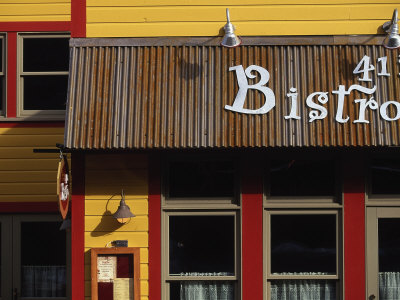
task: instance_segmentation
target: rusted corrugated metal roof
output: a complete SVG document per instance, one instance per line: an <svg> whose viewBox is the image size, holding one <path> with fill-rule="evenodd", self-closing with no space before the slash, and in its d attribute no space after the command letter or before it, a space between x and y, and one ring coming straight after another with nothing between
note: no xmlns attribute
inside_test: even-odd
<svg viewBox="0 0 400 300"><path fill-rule="evenodd" d="M310 40L307 44L296 43L285 45L244 45L231 50L217 45L189 45L140 46L136 41L97 39L93 41L71 40L71 58L69 92L66 119L65 146L69 148L84 149L236 147L319 146L375 146L400 145L400 121L384 121L377 110L367 109L366 118L370 123L354 123L359 114L359 104L354 103L355 99L372 97L355 91L345 97L344 114L350 117L348 123L335 122L338 96L331 93L343 84L347 89L354 84L377 88L373 96L379 105L389 100L398 101L400 97L400 88L398 52L386 50L381 45L351 45L329 44L329 40ZM266 85L275 92L276 106L264 115L248 115L225 110L225 105L232 105L238 90L236 73L228 68L238 65L257 65L269 70L270 79ZM324 106L329 111L326 119L309 122L310 108L306 106L306 97L314 92L328 92L328 101ZM376 70L370 72L372 82L360 82L352 72L364 55L370 56ZM290 112L290 100L287 95L293 86L297 89L300 120L284 119ZM255 90L248 90L246 104L247 108L259 108L266 102L263 94ZM376 76L381 70L377 58L387 56L387 71L391 76ZM396 115L396 106L390 104L388 113L392 117ZM312 101L318 103L315 97Z"/></svg>

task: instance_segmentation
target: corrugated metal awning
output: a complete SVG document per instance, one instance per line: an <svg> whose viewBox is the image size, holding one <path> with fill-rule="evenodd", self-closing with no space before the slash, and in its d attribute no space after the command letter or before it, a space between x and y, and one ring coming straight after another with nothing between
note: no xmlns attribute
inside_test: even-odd
<svg viewBox="0 0 400 300"><path fill-rule="evenodd" d="M65 147L76 149L114 149L227 147L328 146L377 146L400 145L400 121L384 121L378 109L366 109L365 119L371 123L354 123L359 117L359 105L353 100L373 97L380 106L387 101L400 101L400 88L398 51L386 50L380 45L382 38L323 37L319 38L276 39L254 38L240 47L229 49L219 46L216 39L178 40L94 39L72 39L69 92L66 116ZM236 73L228 68L239 65L243 66L258 65L268 70L270 77L266 85L275 93L276 105L269 113L259 115L238 113L224 109L225 105L232 105L238 91ZM331 93L343 85L347 88L355 84L370 88L376 85L376 92L371 96L355 91L346 96L343 115L350 118L345 124L335 121L338 95ZM328 113L326 118L310 122L309 114L312 109L306 105L306 97L315 92L327 92L329 100L323 105ZM376 69L370 73L373 82L360 82L352 72L364 55L368 55ZM248 89L246 107L253 109L261 107L265 101L263 94L256 90ZM290 113L290 100L287 95L294 86L298 91L298 120L283 118ZM387 57L387 72L391 76L380 76L382 61L378 63L379 57ZM387 114L393 119L397 112L395 105L388 105ZM315 96L313 102L321 105Z"/></svg>

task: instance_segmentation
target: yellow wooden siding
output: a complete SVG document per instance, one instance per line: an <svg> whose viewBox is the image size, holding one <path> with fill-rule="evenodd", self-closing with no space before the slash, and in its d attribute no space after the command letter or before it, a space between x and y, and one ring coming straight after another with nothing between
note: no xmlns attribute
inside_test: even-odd
<svg viewBox="0 0 400 300"><path fill-rule="evenodd" d="M71 21L71 0L2 0L0 3L0 22L32 21Z"/></svg>
<svg viewBox="0 0 400 300"><path fill-rule="evenodd" d="M87 154L85 164L85 297L89 299L91 282L90 269L90 248L110 246L110 242L114 240L128 240L129 247L140 247L140 272L141 300L148 300L148 210L147 159L145 155L137 154L115 154L108 153L104 154ZM121 199L120 192L124 189L126 202L136 217L126 224L121 225L111 216L117 209Z"/></svg>
<svg viewBox="0 0 400 300"><path fill-rule="evenodd" d="M87 0L87 37L135 37L158 36L212 36L221 35L221 30L226 22L225 11L226 6L230 8L232 23L236 26L238 35L248 36L267 35L335 35L360 34L375 34L379 32L379 27L386 21L390 19L395 8L400 8L400 0L356 0L352 1L344 0L311 0L307 1L295 0L252 0L248 1L238 0L233 1L225 0L214 1L210 0L158 0L154 1L142 0L137 1L125 0Z"/></svg>
<svg viewBox="0 0 400 300"><path fill-rule="evenodd" d="M56 190L56 180L59 154L55 153L33 153L33 148L55 148L56 143L63 143L64 128L0 128L0 202L46 202L57 201Z"/></svg>

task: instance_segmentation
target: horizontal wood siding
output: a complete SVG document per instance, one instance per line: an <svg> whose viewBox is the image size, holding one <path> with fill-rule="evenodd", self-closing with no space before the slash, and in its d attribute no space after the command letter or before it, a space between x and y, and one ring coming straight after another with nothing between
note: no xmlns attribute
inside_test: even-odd
<svg viewBox="0 0 400 300"><path fill-rule="evenodd" d="M87 37L135 37L158 36L212 36L221 35L221 30L226 22L225 8L230 8L232 23L236 26L238 35L248 36L267 35L321 35L376 34L383 23L391 18L394 8L400 8L399 0L356 0L352 1L344 0L311 0L307 1L295 0L252 0L248 1L238 0L234 1L226 0L160 0L154 1L140 0L136 1L126 0L87 0Z"/></svg>
<svg viewBox="0 0 400 300"><path fill-rule="evenodd" d="M90 249L94 247L104 247L113 240L128 240L128 247L140 247L140 266L141 300L148 300L148 215L147 156L139 154L115 154L108 153L104 154L86 154L85 188L85 298L90 300ZM121 199L120 193L124 189L126 202L136 217L132 218L130 222L121 226L111 215L117 210Z"/></svg>
<svg viewBox="0 0 400 300"><path fill-rule="evenodd" d="M0 22L9 22L32 21L71 21L71 0L2 0L0 3Z"/></svg>
<svg viewBox="0 0 400 300"><path fill-rule="evenodd" d="M33 153L34 148L40 149L45 148L55 148L56 143L63 143L64 128L55 128L48 127L44 128L0 128L0 202L57 202L56 189L56 183L59 154L55 153Z"/></svg>

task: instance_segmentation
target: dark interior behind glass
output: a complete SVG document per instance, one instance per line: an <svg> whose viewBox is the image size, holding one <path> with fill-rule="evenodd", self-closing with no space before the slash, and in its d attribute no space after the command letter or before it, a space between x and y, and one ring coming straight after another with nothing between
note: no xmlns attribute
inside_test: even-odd
<svg viewBox="0 0 400 300"><path fill-rule="evenodd" d="M296 272L322 272L330 274L336 274L336 215L277 215L273 214L271 218L271 273Z"/></svg>
<svg viewBox="0 0 400 300"><path fill-rule="evenodd" d="M29 38L27 37L23 39L23 72L41 72L64 71L68 71L69 65L69 38Z"/></svg>
<svg viewBox="0 0 400 300"><path fill-rule="evenodd" d="M334 162L330 160L279 160L271 162L269 181L270 181L270 196L333 196L335 183L334 181L335 173Z"/></svg>
<svg viewBox="0 0 400 300"><path fill-rule="evenodd" d="M233 197L234 193L234 165L232 161L176 161L169 164L169 197L223 197Z"/></svg>
<svg viewBox="0 0 400 300"><path fill-rule="evenodd" d="M372 194L380 194L384 195L393 194L400 194L400 159L377 159L372 161L370 165L371 179L371 190Z"/></svg>
<svg viewBox="0 0 400 300"><path fill-rule="evenodd" d="M400 218L382 218L378 220L379 254L379 272L400 272Z"/></svg>
<svg viewBox="0 0 400 300"><path fill-rule="evenodd" d="M230 275L234 275L234 260L235 256L234 239L234 216L169 216L169 247L170 255L169 259L170 269L169 271L170 275L178 275L182 273L195 272L205 273L214 272L224 272Z"/></svg>

